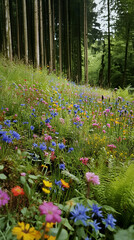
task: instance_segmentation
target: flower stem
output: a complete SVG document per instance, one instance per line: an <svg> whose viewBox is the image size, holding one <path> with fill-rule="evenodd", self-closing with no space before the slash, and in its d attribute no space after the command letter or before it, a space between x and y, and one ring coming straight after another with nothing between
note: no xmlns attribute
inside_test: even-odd
<svg viewBox="0 0 134 240"><path fill-rule="evenodd" d="M56 239L54 240L58 240L58 238L61 232L62 228L62 223L59 228L58 232L56 236Z"/></svg>
<svg viewBox="0 0 134 240"><path fill-rule="evenodd" d="M90 192L90 182L88 182L87 194L87 198L89 198Z"/></svg>

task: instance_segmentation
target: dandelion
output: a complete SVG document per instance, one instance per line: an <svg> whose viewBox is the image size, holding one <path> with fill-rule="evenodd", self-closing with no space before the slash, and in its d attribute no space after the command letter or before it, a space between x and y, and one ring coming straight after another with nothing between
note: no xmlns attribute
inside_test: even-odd
<svg viewBox="0 0 134 240"><path fill-rule="evenodd" d="M39 206L39 210L41 215L46 215L46 222L52 223L61 222L61 215L60 217L61 213L61 210L51 202L44 202L43 204Z"/></svg>
<svg viewBox="0 0 134 240"><path fill-rule="evenodd" d="M18 222L18 226L13 228L12 231L12 233L14 236L15 234L18 240L24 239L22 240L39 240L41 236L41 233L39 231L35 230L35 228L34 227L30 227L30 225L28 224L23 223L25 222Z"/></svg>
<svg viewBox="0 0 134 240"><path fill-rule="evenodd" d="M19 187L21 186L17 186L13 188L12 187L11 192L12 192L14 196L23 195L24 195L24 191L23 188Z"/></svg>
<svg viewBox="0 0 134 240"><path fill-rule="evenodd" d="M10 199L10 198L7 193L3 191L0 189L0 207L1 207L7 204Z"/></svg>

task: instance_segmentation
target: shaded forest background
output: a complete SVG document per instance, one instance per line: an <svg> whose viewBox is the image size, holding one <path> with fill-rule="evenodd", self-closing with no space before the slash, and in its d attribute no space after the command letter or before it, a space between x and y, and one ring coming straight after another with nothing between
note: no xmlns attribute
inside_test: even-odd
<svg viewBox="0 0 134 240"><path fill-rule="evenodd" d="M98 85L101 87L125 87L129 85L134 86L134 0L102 0L102 5L101 12L96 12L96 3L92 0L0 0L0 52L6 57L12 61L20 60L24 60L25 64L33 64L35 68L42 68L47 67L49 72L55 72L58 74L66 76L68 79L81 84L87 83L91 85ZM103 13L103 20L106 24L108 30L104 31L100 30L100 25L97 21L97 16Z"/></svg>

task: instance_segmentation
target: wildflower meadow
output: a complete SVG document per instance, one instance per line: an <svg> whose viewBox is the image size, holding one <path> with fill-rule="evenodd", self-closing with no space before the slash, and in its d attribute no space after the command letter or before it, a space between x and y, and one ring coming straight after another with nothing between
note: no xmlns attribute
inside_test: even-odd
<svg viewBox="0 0 134 240"><path fill-rule="evenodd" d="M124 90L120 89L106 90L85 85L77 85L69 81L64 76L60 77L41 69L36 70L23 64L15 64L4 60L0 62L0 240L47 240L94 240L103 239L107 240L134 239L134 96L128 94L128 89Z"/></svg>

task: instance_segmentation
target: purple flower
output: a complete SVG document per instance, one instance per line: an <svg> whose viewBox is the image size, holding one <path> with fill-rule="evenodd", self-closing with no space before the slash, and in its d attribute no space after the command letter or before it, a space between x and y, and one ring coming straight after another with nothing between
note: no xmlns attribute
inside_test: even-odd
<svg viewBox="0 0 134 240"><path fill-rule="evenodd" d="M7 193L1 190L0 191L0 207L1 207L7 204L10 199L10 198Z"/></svg>
<svg viewBox="0 0 134 240"><path fill-rule="evenodd" d="M65 168L65 164L59 164L59 168L62 170L66 169Z"/></svg>
<svg viewBox="0 0 134 240"><path fill-rule="evenodd" d="M61 213L61 210L51 202L44 202L43 204L39 206L39 210L41 215L46 215L46 222L53 222L51 223L61 222L61 215L60 217Z"/></svg>
<svg viewBox="0 0 134 240"><path fill-rule="evenodd" d="M105 226L107 229L108 225L112 227L111 228L115 229L113 228L115 228L115 224L116 220L113 216L112 214L108 214L107 217L107 219L103 219L104 224L105 222Z"/></svg>
<svg viewBox="0 0 134 240"><path fill-rule="evenodd" d="M39 148L43 151L47 149L47 147L45 143L41 143L43 144L40 144Z"/></svg>
<svg viewBox="0 0 134 240"><path fill-rule="evenodd" d="M90 225L93 226L93 227L95 231L96 232L100 230L102 228L97 225L101 225L100 224L99 222L98 224L96 219L94 222L90 222Z"/></svg>
<svg viewBox="0 0 134 240"><path fill-rule="evenodd" d="M34 126L30 126L30 129L33 130L34 130Z"/></svg>
<svg viewBox="0 0 134 240"><path fill-rule="evenodd" d="M59 145L59 147L61 150L65 148L65 145L62 143L57 144Z"/></svg>

